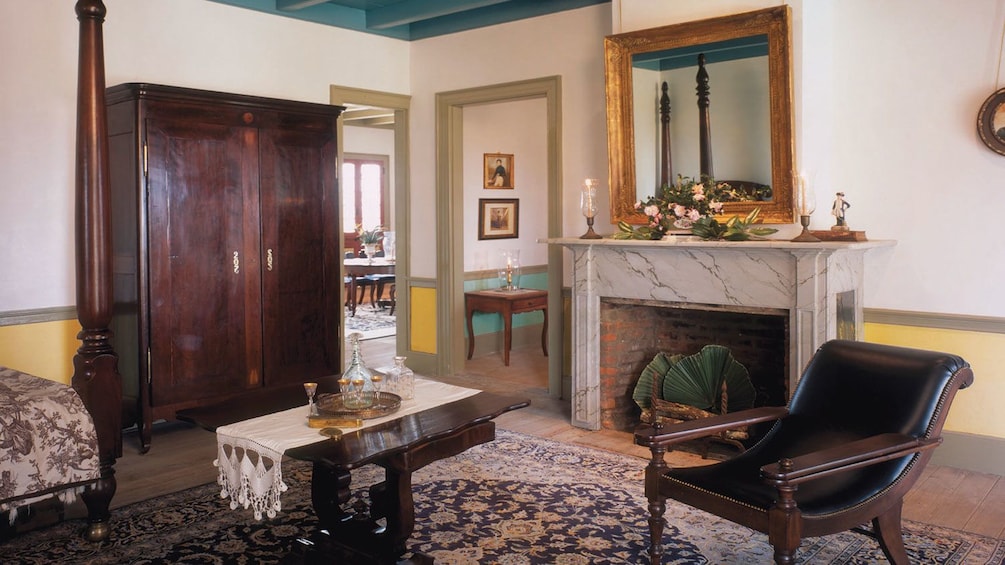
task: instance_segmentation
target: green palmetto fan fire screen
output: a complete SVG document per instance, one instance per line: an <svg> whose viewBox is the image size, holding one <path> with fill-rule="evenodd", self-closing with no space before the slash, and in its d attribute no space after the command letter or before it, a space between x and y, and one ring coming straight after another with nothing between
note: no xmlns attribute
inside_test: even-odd
<svg viewBox="0 0 1005 565"><path fill-rule="evenodd" d="M653 409L655 403L658 412L660 401L682 404L715 414L729 413L752 407L756 397L756 392L745 367L735 360L728 348L717 345L707 345L697 353L689 356L679 355L670 356L661 352L644 368L633 392L633 399L644 410Z"/></svg>

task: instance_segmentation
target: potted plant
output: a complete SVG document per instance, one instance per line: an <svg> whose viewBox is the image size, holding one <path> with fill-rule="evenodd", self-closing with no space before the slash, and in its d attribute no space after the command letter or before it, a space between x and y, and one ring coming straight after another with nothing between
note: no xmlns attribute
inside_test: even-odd
<svg viewBox="0 0 1005 565"><path fill-rule="evenodd" d="M376 226L368 230L362 228L362 224L358 224L357 231L358 239L363 247L369 262L373 262L372 261L376 252L376 248L382 236L383 226Z"/></svg>

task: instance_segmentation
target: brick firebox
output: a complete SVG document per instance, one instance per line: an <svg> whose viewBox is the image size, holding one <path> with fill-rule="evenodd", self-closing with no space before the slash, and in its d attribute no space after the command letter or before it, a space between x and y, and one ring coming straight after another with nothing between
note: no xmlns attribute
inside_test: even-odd
<svg viewBox="0 0 1005 565"><path fill-rule="evenodd" d="M784 405L788 396L788 311L777 309L728 308L713 306L684 305L676 306L649 301L606 298L600 302L600 351L601 427L607 429L632 430L639 421L640 410L631 397L640 373L659 351L692 355L709 343L728 347L736 360L746 367L758 392L758 405Z"/></svg>

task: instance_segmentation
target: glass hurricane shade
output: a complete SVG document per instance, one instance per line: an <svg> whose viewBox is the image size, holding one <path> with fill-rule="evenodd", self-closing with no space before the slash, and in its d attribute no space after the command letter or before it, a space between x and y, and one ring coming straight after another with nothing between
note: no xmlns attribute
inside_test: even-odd
<svg viewBox="0 0 1005 565"><path fill-rule="evenodd" d="M587 178L584 181L581 191L581 209L584 216L588 218L594 218L597 212L597 192L598 180Z"/></svg>

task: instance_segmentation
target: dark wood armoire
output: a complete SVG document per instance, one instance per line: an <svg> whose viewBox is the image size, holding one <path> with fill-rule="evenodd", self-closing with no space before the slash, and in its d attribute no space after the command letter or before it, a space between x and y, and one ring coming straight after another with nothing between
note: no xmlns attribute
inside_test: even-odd
<svg viewBox="0 0 1005 565"><path fill-rule="evenodd" d="M341 371L341 234L338 229L337 119L343 107L146 84L130 83L107 89L113 222L115 316L113 326L127 402L124 425L139 424L143 450L149 449L154 421L174 418L175 410L238 398L243 394L309 380Z"/></svg>

